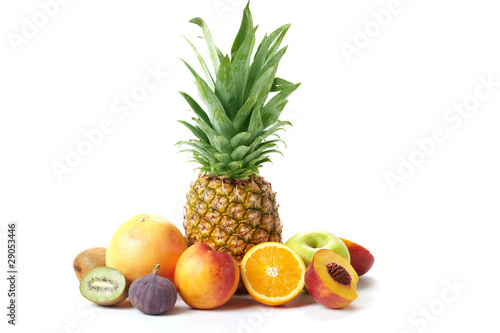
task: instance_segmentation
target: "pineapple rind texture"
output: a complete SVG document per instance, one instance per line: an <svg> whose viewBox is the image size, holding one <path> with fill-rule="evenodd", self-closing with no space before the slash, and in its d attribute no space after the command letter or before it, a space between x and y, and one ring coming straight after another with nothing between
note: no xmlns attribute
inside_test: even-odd
<svg viewBox="0 0 500 333"><path fill-rule="evenodd" d="M200 174L197 180L192 182L190 190L187 195L187 202L185 208L184 226L186 239L189 245L200 242L205 243L215 250L229 253L240 263L245 253L253 246L267 241L282 242L282 225L278 212L278 205L275 199L277 194L272 191L271 184L261 177L255 177L244 180L219 177Z"/></svg>

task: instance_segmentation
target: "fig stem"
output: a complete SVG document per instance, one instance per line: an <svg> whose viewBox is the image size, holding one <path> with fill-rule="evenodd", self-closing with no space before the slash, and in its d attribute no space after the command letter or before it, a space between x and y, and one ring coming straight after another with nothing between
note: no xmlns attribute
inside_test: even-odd
<svg viewBox="0 0 500 333"><path fill-rule="evenodd" d="M153 270L151 274L155 276L158 276L159 272L160 266L161 265L158 264L154 265L154 266Z"/></svg>

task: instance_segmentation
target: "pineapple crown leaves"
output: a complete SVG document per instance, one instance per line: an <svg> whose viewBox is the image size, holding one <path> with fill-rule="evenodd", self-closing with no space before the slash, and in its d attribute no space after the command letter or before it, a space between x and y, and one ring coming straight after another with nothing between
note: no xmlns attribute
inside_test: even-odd
<svg viewBox="0 0 500 333"><path fill-rule="evenodd" d="M192 122L179 121L193 133L197 139L176 142L179 146L183 145L189 148L180 151L193 154L191 161L198 163L201 171L211 175L233 178L246 178L258 175L261 165L270 161L269 154L274 153L282 154L278 148L279 143L284 143L277 134L278 130L283 130L286 125L292 125L287 121L280 121L279 116L287 103L287 99L299 86L276 76L279 63L288 47L279 48L290 25L283 25L270 34L266 34L254 53L256 39L255 34L258 28L253 26L253 21L248 2L244 10L241 25L232 45L230 55L225 55L218 49L206 24L201 18L195 18L190 21L201 28L207 45L213 69L213 76L207 64L194 45L186 38L200 64L204 74L204 79L186 62L181 59L193 76L198 93L205 107L200 106L196 100L184 92L180 92L196 116L192 118ZM271 98L269 93L276 93Z"/></svg>

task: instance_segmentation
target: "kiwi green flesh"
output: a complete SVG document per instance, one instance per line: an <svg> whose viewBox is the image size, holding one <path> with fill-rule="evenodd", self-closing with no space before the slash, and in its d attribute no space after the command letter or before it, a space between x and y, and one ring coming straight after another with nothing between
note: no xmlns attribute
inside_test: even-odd
<svg viewBox="0 0 500 333"><path fill-rule="evenodd" d="M106 267L96 267L87 272L80 282L80 291L84 297L93 302L102 305L109 306L117 304L127 298L128 294L128 284L123 274L114 268Z"/></svg>

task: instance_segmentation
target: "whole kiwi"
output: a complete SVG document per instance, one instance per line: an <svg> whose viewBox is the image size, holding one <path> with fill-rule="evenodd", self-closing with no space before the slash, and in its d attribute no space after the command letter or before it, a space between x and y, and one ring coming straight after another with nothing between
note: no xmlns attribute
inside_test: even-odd
<svg viewBox="0 0 500 333"><path fill-rule="evenodd" d="M152 273L141 277L135 280L131 285L129 291L129 299L134 307L147 314L152 315L160 314L169 311L175 305L177 298L177 290L171 281L164 277L158 275L160 265L154 265Z"/></svg>
<svg viewBox="0 0 500 333"><path fill-rule="evenodd" d="M100 267L105 266L106 248L100 247L95 247L86 250L78 254L75 258L73 263L73 267L78 281L81 281L83 277L87 272L96 267Z"/></svg>

